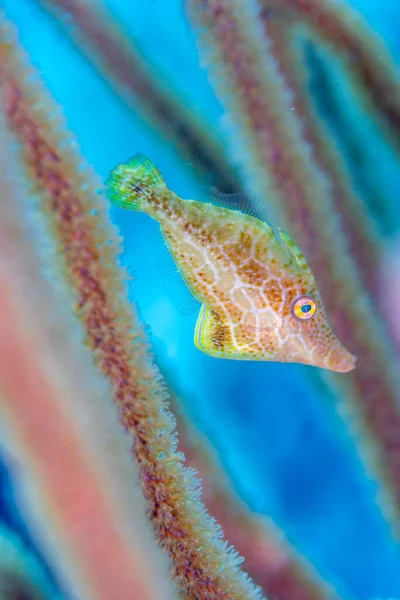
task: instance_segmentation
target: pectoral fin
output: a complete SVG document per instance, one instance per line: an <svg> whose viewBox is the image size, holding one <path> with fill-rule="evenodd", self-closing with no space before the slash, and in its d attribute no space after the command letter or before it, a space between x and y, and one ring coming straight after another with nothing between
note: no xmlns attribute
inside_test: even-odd
<svg viewBox="0 0 400 600"><path fill-rule="evenodd" d="M157 262L157 267L160 272L165 292L168 298L171 302L182 315L191 315L197 312L201 304L194 296L186 283L182 274L171 254L171 251L167 239L164 237L165 244L160 253Z"/></svg>

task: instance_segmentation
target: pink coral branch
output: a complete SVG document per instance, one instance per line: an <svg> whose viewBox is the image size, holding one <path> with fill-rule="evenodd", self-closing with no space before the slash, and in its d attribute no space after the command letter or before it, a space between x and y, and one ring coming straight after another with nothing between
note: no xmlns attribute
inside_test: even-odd
<svg viewBox="0 0 400 600"><path fill-rule="evenodd" d="M236 552L222 543L220 530L209 517L198 499L197 481L182 464L182 457L177 452L173 418L168 409L164 386L157 369L154 365L143 329L128 300L124 281L125 275L118 265L119 246L115 230L108 218L108 205L97 192L98 181L90 171L82 168L82 158L76 150L76 142L65 134L61 120L55 117L56 109L27 62L8 23L3 20L0 24L0 74L6 93L5 108L8 122L21 147L21 155L27 174L39 197L41 213L50 227L60 255L59 266L69 284L70 295L76 300L74 311L85 331L85 341L97 365L110 381L123 425L131 435L134 455L139 467L143 490L147 501L149 516L159 542L171 557L175 579L183 597L240 600L261 598L260 592L238 566L240 560Z"/></svg>
<svg viewBox="0 0 400 600"><path fill-rule="evenodd" d="M38 271L38 263L25 221L24 208L12 187L9 161L5 158L12 144L0 127L0 173L1 183L0 214L0 404L2 432L9 445L9 451L18 467L17 489L20 502L24 505L27 518L43 546L49 562L63 580L66 589L77 598L99 600L139 598L145 600L173 597L166 561L157 547L145 522L144 503L138 487L137 470L127 460L128 445L117 422L109 387L91 364L81 345L79 325L63 313L51 288ZM86 424L96 429L97 435L86 435ZM161 568L155 577L151 565L154 561ZM95 414L100 410L110 419L104 427L103 415ZM106 454L111 451L115 454L111 458ZM108 436L106 444L101 434Z"/></svg>
<svg viewBox="0 0 400 600"><path fill-rule="evenodd" d="M284 535L270 519L252 514L248 508L237 496L218 458L203 435L184 417L178 416L179 447L184 452L188 466L197 469L202 481L202 498L211 515L221 524L227 542L234 545L244 558L244 566L249 574L268 596L277 600L338 600L339 597L333 588L320 578L313 568L286 540Z"/></svg>

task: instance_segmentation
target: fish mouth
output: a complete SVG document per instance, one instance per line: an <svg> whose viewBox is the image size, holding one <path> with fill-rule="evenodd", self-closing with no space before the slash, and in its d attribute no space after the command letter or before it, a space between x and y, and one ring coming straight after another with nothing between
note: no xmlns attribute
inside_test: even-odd
<svg viewBox="0 0 400 600"><path fill-rule="evenodd" d="M287 347L287 352L292 354L292 358L290 362L296 362L340 373L346 373L351 371L356 368L357 357L350 352L338 341L337 342L329 353L321 352L322 348L316 347L312 355L306 354L304 353L302 345L298 343L294 345L293 340L291 345Z"/></svg>
<svg viewBox="0 0 400 600"><path fill-rule="evenodd" d="M333 351L330 356L325 367L326 368L333 371L342 373L346 373L356 368L357 357L343 347Z"/></svg>

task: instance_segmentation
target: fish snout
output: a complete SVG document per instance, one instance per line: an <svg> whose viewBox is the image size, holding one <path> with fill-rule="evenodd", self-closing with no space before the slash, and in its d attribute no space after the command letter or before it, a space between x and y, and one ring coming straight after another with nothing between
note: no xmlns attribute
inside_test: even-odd
<svg viewBox="0 0 400 600"><path fill-rule="evenodd" d="M356 365L357 357L344 348L344 345L334 349L329 356L327 361L324 367L336 372L345 373L350 371L354 369Z"/></svg>

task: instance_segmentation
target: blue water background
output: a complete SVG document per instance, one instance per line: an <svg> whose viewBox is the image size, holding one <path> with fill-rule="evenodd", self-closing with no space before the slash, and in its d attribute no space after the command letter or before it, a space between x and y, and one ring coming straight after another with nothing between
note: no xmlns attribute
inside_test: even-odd
<svg viewBox="0 0 400 600"><path fill-rule="evenodd" d="M400 551L390 540L389 529L374 502L377 486L364 473L346 426L337 414L332 398L321 398L310 379L311 367L262 363L257 364L216 360L203 355L192 345L196 315L183 317L166 295L157 265L160 242L157 224L146 215L113 209L112 216L125 240L124 262L135 277L130 286L130 294L139 307L141 318L149 327L157 360L172 373L176 387L186 400L185 409L212 441L241 496L254 511L272 516L285 531L290 541L309 558L323 576L334 583L343 593L360 600L400 597ZM152 159L164 175L170 188L183 197L199 198L204 191L165 139L123 104L44 12L31 0L2 0L7 13L18 25L23 43L58 102L62 105L70 127L76 134L86 159L105 180L113 167L137 152L142 152ZM223 111L208 82L206 72L199 67L196 48L179 0L109 0L108 4L142 48L144 54L160 69L161 77L179 93L195 111L205 115L214 130L220 130ZM370 0L353 2L379 34L385 37L397 58L400 54L400 40L394 26L400 20L400 7L396 1L383 3ZM0 488L4 519L18 529L24 527L12 501L6 475L3 470ZM381 185L398 180L399 173L384 158L385 148L377 143L368 149L386 172Z"/></svg>

